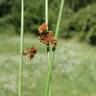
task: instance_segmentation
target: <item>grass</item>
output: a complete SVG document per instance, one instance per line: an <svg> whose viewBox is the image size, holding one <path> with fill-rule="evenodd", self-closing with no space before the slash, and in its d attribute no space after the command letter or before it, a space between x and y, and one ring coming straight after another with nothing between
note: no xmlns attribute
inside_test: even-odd
<svg viewBox="0 0 96 96"><path fill-rule="evenodd" d="M91 46L84 43L78 43L75 39L67 41L65 40L59 40L60 44L59 42L57 47L56 56L55 62L53 67L52 92L52 96L94 96L96 95L96 85L95 87L96 81L96 47L91 47ZM18 92L18 80L17 82L18 76L18 68L20 59L19 52L19 42L19 36L13 35L12 35L4 34L0 35L0 96L17 96ZM45 55L46 49L43 44L39 43L38 39L34 37L27 35L24 40L24 48L26 48L31 46L35 44L38 45L35 47L39 48L37 55L33 58L31 62L29 62L24 56L24 64L23 69L24 67L23 77L24 79L22 83L23 88L22 91L23 91L22 95L25 96L44 96L44 92L47 70L47 56ZM1 40L4 39L4 41Z"/></svg>

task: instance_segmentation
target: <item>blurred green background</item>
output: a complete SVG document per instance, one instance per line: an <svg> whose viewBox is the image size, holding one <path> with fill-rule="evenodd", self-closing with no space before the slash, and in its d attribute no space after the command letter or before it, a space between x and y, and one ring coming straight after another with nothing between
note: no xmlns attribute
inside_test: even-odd
<svg viewBox="0 0 96 96"><path fill-rule="evenodd" d="M60 31L55 61L53 68L52 87L52 96L96 96L96 31L96 0L65 0L65 3L63 13L62 21L60 27ZM0 0L0 96L17 96L18 92L18 73L20 61L19 51L20 39L20 29L21 1L19 0ZM47 60L46 47L42 44L39 41L37 37L38 35L38 26L44 22L45 20L44 0L25 0L24 27L24 49L32 46L36 46L38 48L38 52L36 56L33 58L31 62L30 63L26 57L24 57L23 72L23 80L22 85L23 89L22 92L22 96L44 96L45 87L47 71ZM49 0L49 24L52 31L55 32L55 29L61 0Z"/></svg>
<svg viewBox="0 0 96 96"><path fill-rule="evenodd" d="M95 12L96 6L96 0L65 0L65 4L63 12L63 16L60 28L60 37L68 39L74 37L78 37L78 40L83 41L85 41L94 45L96 44L96 31L95 33L96 27L96 10ZM18 34L20 33L20 25L21 5L21 1L19 0L0 0L0 33L5 33L10 31L12 33L14 32ZM37 35L37 30L39 25L43 23L45 19L44 0L25 0L25 5L24 3L25 9L24 8L25 12L24 14L26 16L24 17L25 21L24 20L25 24L24 30L25 28L25 33L31 33ZM51 29L55 32L56 23L57 21L60 4L60 0L49 0L49 21L50 29Z"/></svg>

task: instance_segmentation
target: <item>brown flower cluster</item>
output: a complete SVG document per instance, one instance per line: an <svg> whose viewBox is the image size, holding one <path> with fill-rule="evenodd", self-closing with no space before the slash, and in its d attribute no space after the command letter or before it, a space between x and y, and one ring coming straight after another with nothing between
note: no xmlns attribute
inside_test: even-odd
<svg viewBox="0 0 96 96"><path fill-rule="evenodd" d="M55 50L55 49L57 42L56 38L55 37L53 32L52 31L48 31L49 27L48 29L48 24L47 23L43 23L40 27L39 25L39 29L37 30L39 30L39 34L40 34L39 38L42 43L46 44L49 49L49 45L51 45L53 50ZM37 49L34 47L30 48L29 48L25 50L24 49L23 55L28 57L30 62L31 58L32 59L37 52Z"/></svg>
<svg viewBox="0 0 96 96"><path fill-rule="evenodd" d="M37 49L34 47L30 48L29 48L25 50L24 49L23 55L28 57L30 62L31 58L32 59L37 52Z"/></svg>
<svg viewBox="0 0 96 96"><path fill-rule="evenodd" d="M38 28L40 36L39 37L40 41L47 45L48 47L49 43L54 49L56 47L57 41L55 37L53 32L52 31L48 31L48 24L45 23L43 24L40 26L39 25L39 30Z"/></svg>
<svg viewBox="0 0 96 96"><path fill-rule="evenodd" d="M43 23L40 27L39 25L39 29L38 29L40 34L41 34L47 31L48 29L48 24L47 23Z"/></svg>

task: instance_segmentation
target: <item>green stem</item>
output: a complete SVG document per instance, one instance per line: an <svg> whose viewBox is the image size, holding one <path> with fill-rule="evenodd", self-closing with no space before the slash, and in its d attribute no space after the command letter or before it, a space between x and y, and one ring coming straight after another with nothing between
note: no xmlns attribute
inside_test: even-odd
<svg viewBox="0 0 96 96"><path fill-rule="evenodd" d="M58 36L60 25L61 20L63 11L64 5L64 0L61 1L61 2L59 14L57 22L57 24L55 32L55 36L57 39Z"/></svg>
<svg viewBox="0 0 96 96"><path fill-rule="evenodd" d="M50 87L51 85L50 86L51 82L51 69L52 71L51 61L50 54L51 56L50 51L50 45L47 46L47 50L48 62L48 72L46 85L45 92L45 96L49 96ZM48 0L45 0L45 20L48 25Z"/></svg>
<svg viewBox="0 0 96 96"><path fill-rule="evenodd" d="M48 0L45 0L45 21L48 25Z"/></svg>
<svg viewBox="0 0 96 96"><path fill-rule="evenodd" d="M23 58L23 39L24 35L23 37L24 29L24 0L21 0L21 36L20 49L20 60L19 73L19 96L21 96L22 90L22 72Z"/></svg>
<svg viewBox="0 0 96 96"><path fill-rule="evenodd" d="M66 0L62 0L61 2L59 14L56 27L55 33L55 37L58 38L59 31L60 27L60 24L62 16L64 5L64 1ZM52 54L52 60L51 64L53 65L55 56L55 51L53 51Z"/></svg>
<svg viewBox="0 0 96 96"><path fill-rule="evenodd" d="M58 37L60 25L61 20L63 11L64 5L64 1L66 0L62 0L61 2L59 14L56 27L55 36L57 39ZM55 55L55 51L53 51L52 54L52 60L51 64L53 67Z"/></svg>
<svg viewBox="0 0 96 96"><path fill-rule="evenodd" d="M48 77L47 77L47 83L46 83L47 85L46 85L45 96L49 96L49 91L52 91L50 89L51 88L51 84L53 83L51 82L52 68L54 62L54 58L55 58L55 51L54 52L52 52L52 59L51 59L51 52L49 47L49 52L48 52ZM56 33L55 33L55 36L57 38L58 37L58 33L59 33L59 26L60 26L61 18L62 17L63 7L64 7L64 0L61 1L61 5L60 6L59 16L58 15L57 26L56 26ZM46 17L46 23L48 23L48 0L45 1L45 17ZM50 47L50 46L49 46ZM51 95L51 94L50 95Z"/></svg>
<svg viewBox="0 0 96 96"><path fill-rule="evenodd" d="M61 1L61 2L59 14L57 22L56 31L55 36L57 39L58 36L60 24L62 16L64 4L64 0ZM51 78L52 72L52 67L54 63L55 55L55 51L53 51L52 54L51 61L49 75L50 73L50 81L51 83L49 84L52 84ZM50 87L51 87L51 86L50 85Z"/></svg>
<svg viewBox="0 0 96 96"><path fill-rule="evenodd" d="M48 74L47 81L46 85L45 96L49 96L49 93L51 85L51 72L52 68L51 63L49 60L48 63L49 61L48 66ZM49 56L49 58L50 58L50 57Z"/></svg>

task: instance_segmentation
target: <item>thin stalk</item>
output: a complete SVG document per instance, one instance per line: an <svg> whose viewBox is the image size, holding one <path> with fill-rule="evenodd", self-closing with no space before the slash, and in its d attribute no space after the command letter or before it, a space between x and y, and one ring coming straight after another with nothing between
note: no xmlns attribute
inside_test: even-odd
<svg viewBox="0 0 96 96"><path fill-rule="evenodd" d="M55 33L55 37L58 38L58 37L60 26L62 16L64 5L64 1L66 0L62 0L61 2L59 14L56 27Z"/></svg>
<svg viewBox="0 0 96 96"><path fill-rule="evenodd" d="M51 56L50 51L50 45L47 46L47 50L48 62L48 72L46 85L45 92L45 96L49 96L49 94L51 83L51 69L52 71L51 61L50 54ZM45 20L48 25L48 0L45 0ZM48 30L47 29L47 31L48 31Z"/></svg>
<svg viewBox="0 0 96 96"><path fill-rule="evenodd" d="M51 69L52 71L51 61L49 65L48 63L48 74L47 81L46 85L45 96L49 96L49 91L52 91L50 90L51 86Z"/></svg>
<svg viewBox="0 0 96 96"><path fill-rule="evenodd" d="M57 23L55 34L55 38L58 38L59 30L61 20L63 11L64 4L64 0L61 1L61 2L59 14L58 18ZM52 67L54 62L55 56L55 51L53 51L52 54L50 67L50 73L49 71L50 77L50 83L51 81L50 86L51 87L51 83L52 83L51 79L52 71Z"/></svg>
<svg viewBox="0 0 96 96"><path fill-rule="evenodd" d="M23 37L24 31L24 0L21 0L21 36L20 49L20 59L19 72L19 92L18 96L21 96L22 90L22 72L23 58L23 41L24 35Z"/></svg>
<svg viewBox="0 0 96 96"><path fill-rule="evenodd" d="M63 11L64 5L64 1L66 0L62 0L61 2L59 14L57 22L55 34L55 38L58 38L59 31L60 25L61 20ZM51 66L53 66L55 57L55 54L56 50L52 52L52 55ZM52 71L51 72L52 74Z"/></svg>
<svg viewBox="0 0 96 96"><path fill-rule="evenodd" d="M58 15L57 26L56 26L56 31L55 31L56 33L55 33L55 36L57 38L58 37L58 33L59 33L59 27L60 27L61 17L62 17L62 13L63 13L63 7L64 7L64 0L61 1L61 5L60 6L59 16ZM52 81L51 81L51 75L52 75L52 67L54 62L54 58L55 58L55 51L52 52L52 55L50 56L51 57L51 63L49 67L49 79L50 79L50 81L49 81L49 87L50 88L49 91L50 91L50 94L48 93L48 95L47 95L48 96L48 95L51 95L51 88L52 87L51 84L52 84ZM51 56L52 56L52 57Z"/></svg>
<svg viewBox="0 0 96 96"><path fill-rule="evenodd" d="M54 62L55 55L55 51L52 52L52 57L51 59L51 54L50 47L48 47L49 51L48 49L48 72L47 83L45 92L45 96L48 96L52 94L49 94L49 91L52 91L50 90L51 86L52 81L51 83L51 77L52 73L51 75L52 71L52 67ZM55 33L56 31L55 35L56 39L58 37L59 29L60 24L63 10L64 4L64 0L61 1L61 2L59 14L57 22L56 30ZM46 13L45 11L46 16L45 14L46 18L46 22L48 22L48 0L46 0L45 4L46 2L45 7L46 11L45 9Z"/></svg>
<svg viewBox="0 0 96 96"><path fill-rule="evenodd" d="M45 21L48 25L48 0L45 0Z"/></svg>
<svg viewBox="0 0 96 96"><path fill-rule="evenodd" d="M59 37L58 36L60 24L62 16L64 4L64 0L61 1L61 2L59 14L57 22L55 34L55 38ZM51 67L52 68L54 61L55 55L55 51L53 51L51 57L52 55L51 60L51 65L50 63ZM50 75L52 73L52 69L51 68Z"/></svg>
<svg viewBox="0 0 96 96"><path fill-rule="evenodd" d="M66 0L62 0L61 3L59 13L57 23L55 33L55 37L57 40L58 37L60 26L62 16L64 5L64 1ZM51 62L53 66L55 55L55 51L53 51L52 54L52 62Z"/></svg>

